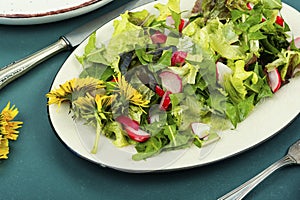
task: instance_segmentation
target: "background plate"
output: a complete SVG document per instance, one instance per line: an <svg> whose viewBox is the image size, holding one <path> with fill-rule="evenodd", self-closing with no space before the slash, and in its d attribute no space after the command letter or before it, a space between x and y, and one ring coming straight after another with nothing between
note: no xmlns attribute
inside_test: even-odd
<svg viewBox="0 0 300 200"><path fill-rule="evenodd" d="M201 149L194 147L178 152L168 152L147 160L138 162L131 160L132 150L117 148L111 145L109 141L103 137L100 139L102 143L99 147L98 155L94 155L90 154L90 148L86 147L87 142L83 142L83 139L92 141L94 134L94 130L81 127L72 120L71 116L68 112L68 106L62 107L58 110L56 105L49 106L49 117L54 129L61 140L67 146L78 155L90 161L122 171L138 173L153 171L166 171L184 169L204 165L227 158L242 152L257 145L273 136L290 123L298 114L300 110L300 106L299 102L300 96L300 77L293 79L276 93L273 98L267 99L259 104L246 120L238 125L235 130L229 130L222 133L220 141L214 144ZM53 83L52 88L56 88L66 81L78 76L82 69L81 65L76 61L75 55L82 55L87 41L84 41L73 53L66 61L58 73ZM283 9L281 13L290 27L294 36L300 36L300 31L298 21L300 17L300 13L288 5L284 4ZM97 31L97 36L98 40L103 42L108 40L112 31L112 23L111 21ZM153 7L154 3L150 3L138 9L146 9L151 12L158 13ZM182 0L182 10L190 9L192 5L184 4ZM169 161L163 165L157 163L165 158ZM164 3L167 1L160 1Z"/></svg>
<svg viewBox="0 0 300 200"><path fill-rule="evenodd" d="M94 10L103 6L114 0L0 0L0 24L17 25L23 25L36 24L47 23L66 19L84 14Z"/></svg>

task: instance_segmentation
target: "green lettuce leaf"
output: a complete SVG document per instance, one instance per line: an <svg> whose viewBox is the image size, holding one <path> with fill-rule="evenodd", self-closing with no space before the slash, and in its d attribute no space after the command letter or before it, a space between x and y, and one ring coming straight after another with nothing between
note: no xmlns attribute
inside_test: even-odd
<svg viewBox="0 0 300 200"><path fill-rule="evenodd" d="M169 0L167 4L163 4L159 3L154 6L158 11L159 9L160 14L159 15L156 19L158 21L165 21L168 16L172 16L172 11L176 13L180 13L180 0Z"/></svg>
<svg viewBox="0 0 300 200"><path fill-rule="evenodd" d="M244 49L240 46L235 43L239 41L239 36L235 33L234 28L235 26L231 23L222 24L219 20L215 19L215 20L210 21L205 28L206 28L209 35L209 42L213 50L220 54L222 57L233 60L244 59L246 56Z"/></svg>
<svg viewBox="0 0 300 200"><path fill-rule="evenodd" d="M105 125L103 130L104 134L113 140L113 144L118 147L123 147L129 145L129 144L125 136L124 136L125 134L123 130L123 129L119 123L114 121L115 122L109 122Z"/></svg>

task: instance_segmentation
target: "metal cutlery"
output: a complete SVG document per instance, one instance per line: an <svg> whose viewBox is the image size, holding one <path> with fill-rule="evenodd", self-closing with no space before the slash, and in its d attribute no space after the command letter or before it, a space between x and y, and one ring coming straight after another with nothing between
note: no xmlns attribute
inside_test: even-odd
<svg viewBox="0 0 300 200"><path fill-rule="evenodd" d="M220 200L240 200L246 196L250 191L266 178L275 171L281 167L293 164L300 164L300 140L299 140L291 146L290 147L287 154L282 158L273 164L257 175L251 179L235 189L221 197L217 199Z"/></svg>
<svg viewBox="0 0 300 200"><path fill-rule="evenodd" d="M23 59L14 62L8 65L1 68L0 71L0 89L2 88L12 81L21 76L42 62L55 55L62 51L68 50L72 50L73 48L77 46L81 43L92 33L109 21L113 19L123 12L127 10L131 10L132 9L148 3L156 1L157 0L133 0L116 9L111 11L108 13L99 17L67 34L60 37L59 40L41 50L40 50L33 54Z"/></svg>

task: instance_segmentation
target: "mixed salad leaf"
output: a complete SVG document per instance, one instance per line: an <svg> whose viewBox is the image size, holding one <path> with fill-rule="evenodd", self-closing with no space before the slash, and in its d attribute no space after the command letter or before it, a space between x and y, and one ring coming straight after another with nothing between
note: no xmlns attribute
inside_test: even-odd
<svg viewBox="0 0 300 200"><path fill-rule="evenodd" d="M96 140L91 153L97 152L100 133L111 139L113 144L120 148L129 145L134 145L137 153L132 156L133 160L143 160L156 155L162 152L189 147L193 145L200 147L220 139L218 132L226 129L235 128L252 112L256 104L265 98L269 98L298 72L300 65L300 51L294 41L288 34L289 28L280 14L282 4L280 0L241 0L237 1L219 0L197 0L192 11L180 10L180 0L169 0L166 5L159 3L154 6L159 12L157 16L145 10L134 12L127 11L113 23L114 29L111 40L104 43L99 44L96 33L91 35L85 48L83 55L77 55L77 59L84 68L80 76L64 83L58 89L54 89L47 94L49 104L69 103L74 119L82 119L96 128Z"/></svg>

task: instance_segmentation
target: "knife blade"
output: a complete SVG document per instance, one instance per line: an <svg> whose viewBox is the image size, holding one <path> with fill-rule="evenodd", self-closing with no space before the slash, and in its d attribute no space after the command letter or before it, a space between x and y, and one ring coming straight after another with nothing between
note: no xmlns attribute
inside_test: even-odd
<svg viewBox="0 0 300 200"><path fill-rule="evenodd" d="M115 18L127 10L131 10L138 7L151 2L158 1L156 0L133 0L123 5L122 6L87 23L60 37L57 41L42 49L20 60L7 65L0 69L0 90L9 83L21 76L39 64L53 56L63 51L69 50L70 51L76 47L80 44L91 34L99 28L111 20Z"/></svg>

